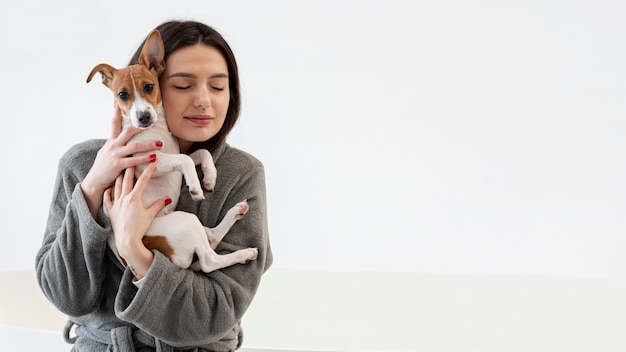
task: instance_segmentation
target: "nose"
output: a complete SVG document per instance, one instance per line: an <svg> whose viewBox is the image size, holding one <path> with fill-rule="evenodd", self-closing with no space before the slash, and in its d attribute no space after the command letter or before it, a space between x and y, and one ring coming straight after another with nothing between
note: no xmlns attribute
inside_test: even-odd
<svg viewBox="0 0 626 352"><path fill-rule="evenodd" d="M138 120L142 125L146 125L150 122L151 118L151 113L148 111L141 111L143 112L138 112L138 117L137 115Z"/></svg>
<svg viewBox="0 0 626 352"><path fill-rule="evenodd" d="M197 95L194 102L194 106L203 110L203 111L210 107L211 105L211 101L208 89L207 87L200 87L198 90Z"/></svg>

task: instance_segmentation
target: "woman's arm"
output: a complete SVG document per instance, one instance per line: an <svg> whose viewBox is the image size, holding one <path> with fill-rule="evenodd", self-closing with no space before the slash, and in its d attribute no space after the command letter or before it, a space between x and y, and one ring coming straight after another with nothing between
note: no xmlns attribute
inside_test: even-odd
<svg viewBox="0 0 626 352"><path fill-rule="evenodd" d="M93 311L98 305L105 268L102 264L105 253L107 237L111 231L107 221L98 213L94 219L80 188L79 183L103 142L91 141L74 146L61 158L54 187L53 195L42 245L36 257L37 278L44 295L62 312L69 315L82 315Z"/></svg>
<svg viewBox="0 0 626 352"><path fill-rule="evenodd" d="M149 162L150 156L130 157L132 153L149 151L159 148L158 141L126 144L140 130L133 128L122 129L120 110L116 107L112 121L112 131L109 140L88 141L74 146L68 150L60 160L42 245L36 257L37 276L41 289L50 301L61 311L69 315L77 316L86 314L97 308L100 300L102 283L106 275L104 262L108 236L112 233L109 221L100 210L104 191L125 168Z"/></svg>

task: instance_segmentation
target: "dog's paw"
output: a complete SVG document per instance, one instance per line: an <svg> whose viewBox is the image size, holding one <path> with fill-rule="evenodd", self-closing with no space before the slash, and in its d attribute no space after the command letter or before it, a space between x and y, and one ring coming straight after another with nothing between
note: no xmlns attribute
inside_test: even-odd
<svg viewBox="0 0 626 352"><path fill-rule="evenodd" d="M203 180L202 180L204 188L208 191L213 191L216 183L217 174L217 170L213 164L210 164L206 166L204 164L202 167L203 175Z"/></svg>
<svg viewBox="0 0 626 352"><path fill-rule="evenodd" d="M204 194L201 188L199 187L190 187L189 190L190 195L193 200L198 201L203 200L205 199Z"/></svg>
<svg viewBox="0 0 626 352"><path fill-rule="evenodd" d="M235 219L238 220L242 219L244 216L249 210L249 205L245 199L243 202L237 203L234 207L229 210L230 215Z"/></svg>
<svg viewBox="0 0 626 352"><path fill-rule="evenodd" d="M245 264L250 261L253 260L257 259L258 255L258 249L256 248L248 248L244 249L241 249L242 253L245 253L245 258L239 263L244 264Z"/></svg>
<svg viewBox="0 0 626 352"><path fill-rule="evenodd" d="M234 207L238 209L238 211L235 218L238 220L242 219L244 216L249 210L249 205L246 200L243 201L239 203Z"/></svg>

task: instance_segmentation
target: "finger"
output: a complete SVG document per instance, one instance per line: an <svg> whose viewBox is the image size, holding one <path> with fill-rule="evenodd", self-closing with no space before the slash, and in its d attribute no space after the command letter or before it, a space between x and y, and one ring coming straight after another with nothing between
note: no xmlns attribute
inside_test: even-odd
<svg viewBox="0 0 626 352"><path fill-rule="evenodd" d="M111 188L107 188L104 193L103 198L103 203L105 207L105 208L110 215L112 206L111 192Z"/></svg>
<svg viewBox="0 0 626 352"><path fill-rule="evenodd" d="M115 192L114 194L119 197L123 196L122 195L123 177L123 175L121 174L116 178L114 188Z"/></svg>
<svg viewBox="0 0 626 352"><path fill-rule="evenodd" d="M156 167L157 162L154 158L154 162L150 162L146 168L142 173L138 179L134 187L135 191L142 195L149 182Z"/></svg>
<svg viewBox="0 0 626 352"><path fill-rule="evenodd" d="M130 125L121 129L121 131L116 138L121 145L126 145L131 138L135 135L142 131L142 130L138 128L131 125Z"/></svg>
<svg viewBox="0 0 626 352"><path fill-rule="evenodd" d="M148 209L148 210L154 218L161 210L172 202L171 198L167 197L156 200Z"/></svg>
<svg viewBox="0 0 626 352"><path fill-rule="evenodd" d="M121 112L119 106L116 104L115 106L113 120L112 118L111 130L111 134L110 138L112 139L117 138L120 134L122 129L122 125Z"/></svg>
<svg viewBox="0 0 626 352"><path fill-rule="evenodd" d="M130 193L133 189L134 177L135 169L134 167L130 167L125 170L123 175L122 194L130 194Z"/></svg>
<svg viewBox="0 0 626 352"><path fill-rule="evenodd" d="M139 165L146 164L151 162L157 158L157 154L151 153L152 154L147 154L139 156L130 157L126 157L119 159L118 166L122 169L126 169L132 167L136 167Z"/></svg>
<svg viewBox="0 0 626 352"><path fill-rule="evenodd" d="M159 141L146 141L143 142L130 143L123 147L123 151L124 155L134 155L140 153L151 152L149 151L159 150L163 145L163 143Z"/></svg>

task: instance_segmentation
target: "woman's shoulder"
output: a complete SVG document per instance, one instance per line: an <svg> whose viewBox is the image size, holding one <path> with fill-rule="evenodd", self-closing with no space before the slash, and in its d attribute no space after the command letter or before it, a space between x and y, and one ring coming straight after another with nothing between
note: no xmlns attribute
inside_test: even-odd
<svg viewBox="0 0 626 352"><path fill-rule="evenodd" d="M94 160L98 151L99 151L107 140L101 139L91 139L73 145L67 149L60 159L60 164L69 166L70 167L83 166L90 167Z"/></svg>
<svg viewBox="0 0 626 352"><path fill-rule="evenodd" d="M218 159L215 161L219 164L241 170L258 169L263 170L264 166L262 162L257 158L251 154L247 152L237 148L233 147L228 144L224 144L223 150L219 151Z"/></svg>

